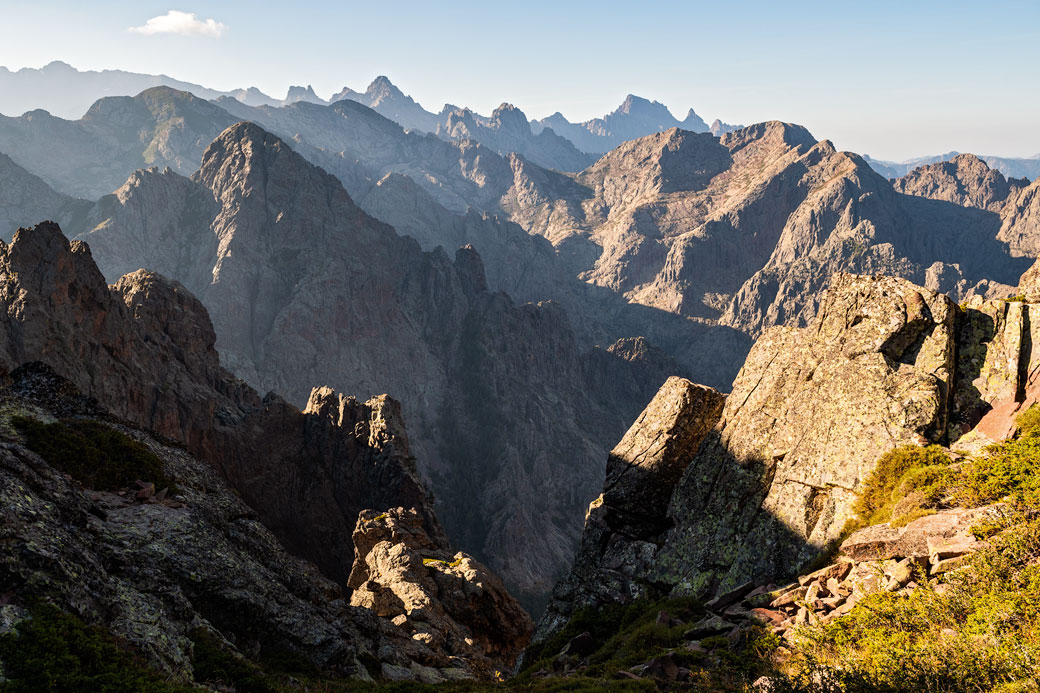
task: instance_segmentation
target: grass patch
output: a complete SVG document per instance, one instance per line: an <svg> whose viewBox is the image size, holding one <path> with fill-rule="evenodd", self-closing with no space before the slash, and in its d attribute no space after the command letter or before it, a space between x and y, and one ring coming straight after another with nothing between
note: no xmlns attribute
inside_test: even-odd
<svg viewBox="0 0 1040 693"><path fill-rule="evenodd" d="M855 517L844 530L845 535L860 528L881 523L905 524L910 516L921 517L923 512L941 506L950 484L954 477L950 459L941 447L933 445L924 447L909 445L896 448L879 458L874 470L865 482L861 494L852 509Z"/></svg>
<svg viewBox="0 0 1040 693"><path fill-rule="evenodd" d="M884 467L885 475L870 486L874 492L863 510L884 511L905 481L916 490L933 491L931 499L941 496L972 507L1004 500L1010 504L1007 513L971 529L991 544L967 558L963 567L946 575L941 592L923 579L915 591L901 594L881 592L868 596L843 617L821 626L804 628L782 675L777 677L773 692L812 691L855 693L870 691L1040 691L1040 436L1040 412L1034 407L1018 417L1019 436L994 445L966 464L943 467L940 459L927 453L915 456L902 453Z"/></svg>
<svg viewBox="0 0 1040 693"><path fill-rule="evenodd" d="M163 473L161 460L144 445L119 431L94 421L68 420L48 424L29 417L17 416L10 419L13 425L23 437L28 447L42 457L51 466L70 475L85 486L98 490L115 491L131 485L137 480L153 482L157 490L166 487L175 493L174 482Z"/></svg>

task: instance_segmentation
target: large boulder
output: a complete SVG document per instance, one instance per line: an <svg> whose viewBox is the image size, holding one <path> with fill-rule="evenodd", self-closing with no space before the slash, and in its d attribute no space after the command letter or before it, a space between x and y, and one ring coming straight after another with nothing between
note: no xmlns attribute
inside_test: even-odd
<svg viewBox="0 0 1040 693"><path fill-rule="evenodd" d="M398 507L386 511L366 510L360 514L353 536L357 557L348 584L352 589L351 604L373 610L377 615L391 620L404 634L442 654L441 666L449 666L453 658L462 658L477 674L488 677L511 668L526 644L533 627L530 617L508 593L500 580L479 562L463 552L452 553L445 542L430 537L418 512Z"/></svg>
<svg viewBox="0 0 1040 693"><path fill-rule="evenodd" d="M677 377L670 377L608 457L604 491L589 507L580 549L571 573L555 587L552 600L534 638L541 641L563 626L575 610L607 603L627 603L648 594L653 589L645 582L663 533L673 524L667 513L669 500L687 465L720 416L726 397L714 389Z"/></svg>
<svg viewBox="0 0 1040 693"><path fill-rule="evenodd" d="M936 440L944 435L950 386L954 368L954 322L956 307L950 299L897 278L835 275L812 324L806 328L772 328L758 340L737 378L720 421L687 468L673 495L669 512L676 524L656 558L653 576L679 593L706 595L751 581L787 576L840 536L861 485L882 453L898 445Z"/></svg>

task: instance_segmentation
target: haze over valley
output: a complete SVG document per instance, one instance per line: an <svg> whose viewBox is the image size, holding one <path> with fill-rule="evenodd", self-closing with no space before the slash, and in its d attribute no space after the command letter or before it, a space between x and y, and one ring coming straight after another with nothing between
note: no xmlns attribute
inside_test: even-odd
<svg viewBox="0 0 1040 693"><path fill-rule="evenodd" d="M56 9L122 46L155 46L145 57L96 70L98 55L70 38L66 55L83 55L84 68L54 58L34 68L0 48L0 206L0 544L16 548L0 561L0 688L60 681L66 690L369 690L400 683L419 689L732 690L985 690L1040 681L1036 664L1010 664L1013 648L1040 656L1040 623L1031 612L977 634L1004 602L1033 603L1035 541L1040 337L1040 155L1031 132L958 130L965 143L998 143L998 149L919 156L902 137L890 147L861 111L862 138L908 154L900 162L842 149L829 132L785 119L731 117L768 111L776 92L763 82L754 108L743 96L741 59L718 60L707 86L730 70L735 105L671 107L687 69L636 29L665 9L709 42L718 40L679 7L603 11L632 26L632 63L608 87L633 90L594 118L575 104L604 78L563 88L579 57L550 71L539 56L520 57L543 85L536 99L526 79L486 80L488 55L384 54L370 84L331 88L332 57L309 83L272 90L278 46L266 60L241 47L251 22L234 3L201 11L170 10L124 20L121 10ZM480 94L479 103L433 105L424 60L437 62L459 93ZM748 61L780 56L762 24L773 10L749 5ZM994 124L1040 116L1040 105L1023 96L992 107ZM482 29L516 33L530 20L490 21L483 9L466 19ZM379 26L416 36L418 17L404 12ZM879 36L873 20L839 29L853 42ZM949 126L973 122L973 107L948 103ZM911 98L903 128L931 139ZM939 20L884 8L881 13L933 29ZM805 5L790 10L812 24L833 12ZM198 56L215 56L211 81L199 79ZM369 40L354 27L343 35L345 52ZM815 77L794 75L791 90L813 90ZM252 82L237 69L246 54L255 62ZM41 16L11 8L27 30ZM980 10L950 10L966 23ZM78 634L44 639L42 628Z"/></svg>

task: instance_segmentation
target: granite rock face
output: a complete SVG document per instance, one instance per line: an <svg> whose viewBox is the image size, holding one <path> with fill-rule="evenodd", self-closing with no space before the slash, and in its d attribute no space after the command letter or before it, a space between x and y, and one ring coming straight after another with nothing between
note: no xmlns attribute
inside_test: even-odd
<svg viewBox="0 0 1040 693"><path fill-rule="evenodd" d="M719 424L688 467L673 497L670 512L677 522L657 559L654 575L681 593L719 592L757 578L783 574L807 561L841 534L860 486L881 454L898 445L940 440L944 435L955 364L955 306L950 299L898 279L836 275L813 322L806 328L773 328L758 340L735 383Z"/></svg>
<svg viewBox="0 0 1040 693"><path fill-rule="evenodd" d="M881 454L898 445L945 440L956 369L957 306L948 298L896 278L835 275L812 323L806 328L771 327L756 343L723 406L721 396L689 397L698 386L671 379L611 455L603 497L589 508L582 548L569 577L559 584L535 639L546 637L564 624L568 615L580 607L668 593L706 597L739 589L744 584L783 580L840 536L860 486ZM641 441L656 441L651 458L649 482L630 490L624 481L647 464L619 464L629 449L642 450ZM687 444L671 446L668 431L696 431Z"/></svg>

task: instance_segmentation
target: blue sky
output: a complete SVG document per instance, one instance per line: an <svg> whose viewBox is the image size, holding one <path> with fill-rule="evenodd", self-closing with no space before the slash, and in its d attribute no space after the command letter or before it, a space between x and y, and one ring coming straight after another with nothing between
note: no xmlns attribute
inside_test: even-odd
<svg viewBox="0 0 1040 693"><path fill-rule="evenodd" d="M537 118L558 110L574 121L610 112L630 92L662 101L681 119L691 105L705 120L747 123L776 118L807 125L816 137L830 139L840 148L893 159L957 150L1024 157L1040 153L1040 2L887 2L627 2L573 0L506 2L263 2L173 0L132 2L0 1L0 64L13 69L63 60L81 69L117 68L172 76L223 90L252 85L280 97L290 84L310 84L325 97L346 85L362 90L375 75L384 74L432 111L449 102L487 112L507 100ZM174 9L222 24L220 32L188 35L128 31Z"/></svg>

